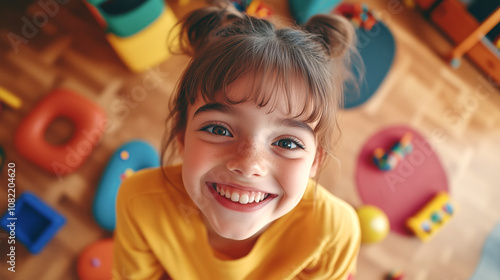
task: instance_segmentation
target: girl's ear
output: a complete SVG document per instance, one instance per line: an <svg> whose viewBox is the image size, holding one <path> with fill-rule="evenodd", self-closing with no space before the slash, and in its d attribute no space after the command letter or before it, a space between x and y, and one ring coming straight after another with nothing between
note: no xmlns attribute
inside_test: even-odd
<svg viewBox="0 0 500 280"><path fill-rule="evenodd" d="M183 130L178 132L176 137L178 150L179 156L183 157L184 147L184 141L185 131Z"/></svg>
<svg viewBox="0 0 500 280"><path fill-rule="evenodd" d="M310 178L315 178L321 166L325 156L325 153L323 149L324 148L318 147L316 153L315 158L310 171Z"/></svg>

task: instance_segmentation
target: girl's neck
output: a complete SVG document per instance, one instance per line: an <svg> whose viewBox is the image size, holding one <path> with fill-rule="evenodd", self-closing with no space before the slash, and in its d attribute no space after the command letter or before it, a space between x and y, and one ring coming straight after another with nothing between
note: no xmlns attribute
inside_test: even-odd
<svg viewBox="0 0 500 280"><path fill-rule="evenodd" d="M258 239L263 232L269 225L262 229L250 238L243 240L236 240L225 238L221 236L213 230L204 217L203 216L203 221L205 225L207 230L207 234L208 242L214 253L218 258L225 260L234 260L239 259L248 255L253 248Z"/></svg>

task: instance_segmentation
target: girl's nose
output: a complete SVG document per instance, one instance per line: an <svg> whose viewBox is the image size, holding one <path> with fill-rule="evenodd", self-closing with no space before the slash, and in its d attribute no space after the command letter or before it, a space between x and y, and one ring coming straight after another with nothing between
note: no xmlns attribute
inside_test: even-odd
<svg viewBox="0 0 500 280"><path fill-rule="evenodd" d="M241 144L238 147L233 156L227 161L226 166L229 170L240 175L248 178L255 177L262 177L267 175L268 170L266 156L265 151L256 147L256 145Z"/></svg>

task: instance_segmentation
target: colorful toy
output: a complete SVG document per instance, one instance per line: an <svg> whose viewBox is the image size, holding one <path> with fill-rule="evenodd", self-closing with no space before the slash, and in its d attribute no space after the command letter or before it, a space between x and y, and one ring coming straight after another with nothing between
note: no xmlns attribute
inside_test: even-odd
<svg viewBox="0 0 500 280"><path fill-rule="evenodd" d="M382 241L387 235L389 231L390 226L389 221L385 213L377 207L372 205L364 205L356 210L360 223L362 239L361 238L362 243L376 243Z"/></svg>
<svg viewBox="0 0 500 280"><path fill-rule="evenodd" d="M250 4L253 1L251 0L231 0L231 2L236 9L241 12L245 12L247 8Z"/></svg>
<svg viewBox="0 0 500 280"><path fill-rule="evenodd" d="M315 15L320 13L327 14L341 1L339 0L332 0L328 1L322 0L311 0L307 1L301 0L289 0L289 4L292 15L294 17L298 24L305 24L309 18Z"/></svg>
<svg viewBox="0 0 500 280"><path fill-rule="evenodd" d="M77 268L77 272L80 280L107 280L112 279L112 271L113 249L113 239L108 238L106 239L99 240L91 244L84 249L78 258Z"/></svg>
<svg viewBox="0 0 500 280"><path fill-rule="evenodd" d="M13 93L2 87L0 87L0 103L6 104L8 106L12 108L17 109L21 108L22 104L22 100L15 95Z"/></svg>
<svg viewBox="0 0 500 280"><path fill-rule="evenodd" d="M444 192L440 192L430 201L416 214L408 219L406 222L407 227L419 238L423 241L427 241L439 231L449 220L456 212L456 206L451 201L448 194Z"/></svg>
<svg viewBox="0 0 500 280"><path fill-rule="evenodd" d="M363 3L342 3L334 9L333 12L344 16L352 22L355 27L360 27L366 30L371 30L374 25L378 22L377 18L378 18L374 12L370 10L367 4Z"/></svg>
<svg viewBox="0 0 500 280"><path fill-rule="evenodd" d="M140 72L161 62L168 58L170 54L167 39L169 33L176 24L177 20L176 16L170 8L166 6L164 0L141 0L119 1L93 0L86 0L96 8L92 10L97 20L100 21L102 26L107 28L107 39L125 64L133 71Z"/></svg>
<svg viewBox="0 0 500 280"><path fill-rule="evenodd" d="M56 89L50 93L34 107L22 121L18 127L15 134L15 146L19 153L40 167L48 172L61 176L74 172L88 158L95 146L99 144L103 136L106 119L106 114L99 106L77 94L72 91L65 89ZM58 146L48 143L45 138L45 132L51 123L58 117L63 117L67 118L73 122L75 128L72 137L66 144Z"/></svg>
<svg viewBox="0 0 500 280"><path fill-rule="evenodd" d="M163 0L137 0L119 1L97 0L85 0L95 7L106 24L107 28L107 32L112 33L118 36L123 37L131 36L139 32L148 26L158 18L165 11L165 5Z"/></svg>
<svg viewBox="0 0 500 280"><path fill-rule="evenodd" d="M274 13L273 12L270 6L264 3L260 0L253 0L249 5L246 10L247 14L253 16L260 18L266 18L272 15Z"/></svg>
<svg viewBox="0 0 500 280"><path fill-rule="evenodd" d="M140 169L155 167L159 165L159 157L157 151L149 144L143 141L129 141L117 149L111 157L99 183L95 197L93 208L93 213L96 220L101 227L112 232L115 227L115 205L117 193L122 181Z"/></svg>
<svg viewBox="0 0 500 280"><path fill-rule="evenodd" d="M376 166L382 171L386 171L394 169L397 164L404 159L404 157L410 153L413 149L411 142L412 136L412 132L407 132L396 144L392 146L388 152L385 152L384 149L380 148L375 149L373 156L373 160Z"/></svg>
<svg viewBox="0 0 500 280"><path fill-rule="evenodd" d="M394 270L387 274L388 275L384 278L387 280L403 280L404 278L404 274L399 270Z"/></svg>
<svg viewBox="0 0 500 280"><path fill-rule="evenodd" d="M16 239L23 243L32 254L37 254L44 248L66 222L65 218L33 194L29 192L25 192L17 198L14 207L8 206L7 212L1 217L0 224L2 228L12 235L14 230Z"/></svg>

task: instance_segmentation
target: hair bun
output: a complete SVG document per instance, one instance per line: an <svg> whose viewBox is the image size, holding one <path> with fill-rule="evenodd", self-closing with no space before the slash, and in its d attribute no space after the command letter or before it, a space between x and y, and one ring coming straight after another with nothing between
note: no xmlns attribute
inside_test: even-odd
<svg viewBox="0 0 500 280"><path fill-rule="evenodd" d="M185 53L192 55L196 53L206 46L208 41L213 37L215 31L224 25L242 16L228 1L220 0L212 0L207 2L212 5L196 10L187 15L184 19L180 21L181 26L180 43L181 50Z"/></svg>
<svg viewBox="0 0 500 280"><path fill-rule="evenodd" d="M341 57L348 49L353 47L355 36L355 31L352 25L345 17L338 15L329 15L322 14L311 17L304 26L307 31L318 36L316 38L324 47L327 53L332 57Z"/></svg>

